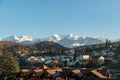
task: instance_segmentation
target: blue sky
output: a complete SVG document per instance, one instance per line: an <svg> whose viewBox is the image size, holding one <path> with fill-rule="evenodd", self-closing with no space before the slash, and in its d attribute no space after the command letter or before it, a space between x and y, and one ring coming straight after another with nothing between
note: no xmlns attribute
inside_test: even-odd
<svg viewBox="0 0 120 80"><path fill-rule="evenodd" d="M60 34L62 35L71 33L82 36L86 36L103 37L112 39L116 39L120 38L120 0L0 0L0 36L1 38L12 35L23 36L21 35L26 35L34 37L40 37L38 38L46 37L50 36L54 34Z"/></svg>

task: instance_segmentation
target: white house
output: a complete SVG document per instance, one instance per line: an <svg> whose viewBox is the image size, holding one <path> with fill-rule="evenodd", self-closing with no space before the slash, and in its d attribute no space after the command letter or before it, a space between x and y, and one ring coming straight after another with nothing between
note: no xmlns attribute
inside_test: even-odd
<svg viewBox="0 0 120 80"><path fill-rule="evenodd" d="M105 58L102 56L101 55L98 59L98 64L101 65L105 62Z"/></svg>

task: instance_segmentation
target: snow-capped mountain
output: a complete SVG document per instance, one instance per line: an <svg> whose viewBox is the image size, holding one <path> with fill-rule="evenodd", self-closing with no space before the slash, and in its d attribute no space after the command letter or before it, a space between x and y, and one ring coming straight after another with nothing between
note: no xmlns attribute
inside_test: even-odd
<svg viewBox="0 0 120 80"><path fill-rule="evenodd" d="M19 38L19 42L27 41L31 41L32 43L33 39L34 38L27 36L22 36L20 37Z"/></svg>
<svg viewBox="0 0 120 80"><path fill-rule="evenodd" d="M23 36L19 37L15 36L11 36L1 39L3 41L10 41L20 43L29 45L32 44L38 43L42 41L52 41L62 45L66 47L72 48L73 47L81 46L85 45L98 44L103 43L103 41L97 38L90 37L86 37L84 38L77 35L71 34L65 35L61 35L55 34L47 38L41 39L37 38L33 38L29 36Z"/></svg>
<svg viewBox="0 0 120 80"><path fill-rule="evenodd" d="M3 41L7 41L18 42L19 41L19 37L18 37L14 35L13 36L9 36L5 38L0 39Z"/></svg>
<svg viewBox="0 0 120 80"><path fill-rule="evenodd" d="M69 33L66 37L67 39L78 40L80 37L76 35L70 34Z"/></svg>
<svg viewBox="0 0 120 80"><path fill-rule="evenodd" d="M83 38L79 36L71 34L67 34L69 35L64 35L64 38L58 42L60 44L65 46L66 47L72 47L81 46L81 43L79 42L83 41Z"/></svg>
<svg viewBox="0 0 120 80"><path fill-rule="evenodd" d="M84 43L82 44L86 45L97 44L103 43L103 41L99 40L100 39L90 37L86 37L84 40Z"/></svg>
<svg viewBox="0 0 120 80"><path fill-rule="evenodd" d="M100 44L104 42L96 38L90 37L86 37L84 38L76 35L70 34L68 35L66 35L68 36L58 42L60 44L65 46L66 47L74 47L87 45L96 44Z"/></svg>
<svg viewBox="0 0 120 80"><path fill-rule="evenodd" d="M20 43L29 45L27 44L33 44L37 42L38 42L42 41L39 39L33 38L29 36L24 36L18 37L14 35L13 36L5 37L7 38L2 38L1 41L10 41Z"/></svg>
<svg viewBox="0 0 120 80"><path fill-rule="evenodd" d="M58 42L63 39L62 36L58 35L59 34L54 34L54 35L44 39L42 40L49 41Z"/></svg>

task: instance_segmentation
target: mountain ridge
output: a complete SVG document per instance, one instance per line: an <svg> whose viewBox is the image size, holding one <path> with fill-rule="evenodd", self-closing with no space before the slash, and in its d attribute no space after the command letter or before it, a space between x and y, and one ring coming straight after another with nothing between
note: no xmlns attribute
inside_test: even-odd
<svg viewBox="0 0 120 80"><path fill-rule="evenodd" d="M5 38L1 38L1 41L10 41L23 44L29 45L38 43L42 41L52 41L64 46L67 47L71 48L81 46L87 45L98 44L104 43L105 42L99 39L100 38L88 37L82 37L77 35L71 34L63 35L55 34L51 36L46 38L35 38L28 36L24 36L18 37L14 35L13 36L9 36Z"/></svg>

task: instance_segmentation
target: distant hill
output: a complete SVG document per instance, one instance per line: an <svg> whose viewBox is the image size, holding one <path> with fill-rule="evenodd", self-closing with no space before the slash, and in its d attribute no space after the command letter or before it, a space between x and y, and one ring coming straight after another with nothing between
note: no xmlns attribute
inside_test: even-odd
<svg viewBox="0 0 120 80"><path fill-rule="evenodd" d="M20 52L25 54L29 54L33 52L33 50L36 50L36 47L33 45L28 45L30 46L26 45L25 45L13 42L7 41L0 41L0 49L1 53L3 51L8 51L12 53L19 53Z"/></svg>
<svg viewBox="0 0 120 80"><path fill-rule="evenodd" d="M62 49L67 50L69 49L67 48L62 46L57 43L50 41L45 41L35 44L35 46L39 51L46 50L53 52L60 53Z"/></svg>
<svg viewBox="0 0 120 80"><path fill-rule="evenodd" d="M51 41L44 41L36 44L30 45L26 45L18 43L7 41L0 41L0 53L2 53L2 51L8 51L12 53L17 53L22 52L20 53L26 54L37 53L41 51L45 51L49 52L60 53L62 49L67 50L69 49L67 48L66 48L58 44Z"/></svg>
<svg viewBox="0 0 120 80"><path fill-rule="evenodd" d="M0 49L2 49L11 48L9 47L20 45L18 43L7 41L0 41Z"/></svg>

